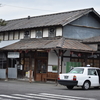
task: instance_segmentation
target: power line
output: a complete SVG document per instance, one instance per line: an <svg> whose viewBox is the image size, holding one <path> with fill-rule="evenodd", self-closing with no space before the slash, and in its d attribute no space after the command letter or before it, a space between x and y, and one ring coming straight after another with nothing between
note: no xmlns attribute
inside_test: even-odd
<svg viewBox="0 0 100 100"><path fill-rule="evenodd" d="M18 6L5 4L0 4L0 7L7 6L19 8L26 9L35 10L48 11L52 11L54 10L49 10L39 9L27 7Z"/></svg>

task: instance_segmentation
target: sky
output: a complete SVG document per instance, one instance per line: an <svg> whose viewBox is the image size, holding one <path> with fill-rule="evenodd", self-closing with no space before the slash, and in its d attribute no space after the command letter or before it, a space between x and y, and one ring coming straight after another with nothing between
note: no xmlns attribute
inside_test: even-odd
<svg viewBox="0 0 100 100"><path fill-rule="evenodd" d="M0 0L0 19L7 20L17 19L21 18L25 18L29 16L34 17L32 16L37 16L41 15L50 14L62 12L64 12L76 10L90 8L94 8L100 15L100 0Z"/></svg>

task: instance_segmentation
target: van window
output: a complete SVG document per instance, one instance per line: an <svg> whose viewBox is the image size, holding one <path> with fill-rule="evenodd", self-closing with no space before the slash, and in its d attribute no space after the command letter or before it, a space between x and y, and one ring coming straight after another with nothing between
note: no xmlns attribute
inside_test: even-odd
<svg viewBox="0 0 100 100"><path fill-rule="evenodd" d="M97 73L95 69L88 69L88 75L97 75Z"/></svg>
<svg viewBox="0 0 100 100"><path fill-rule="evenodd" d="M81 74L84 72L84 69L82 68L74 68L68 73L72 73Z"/></svg>

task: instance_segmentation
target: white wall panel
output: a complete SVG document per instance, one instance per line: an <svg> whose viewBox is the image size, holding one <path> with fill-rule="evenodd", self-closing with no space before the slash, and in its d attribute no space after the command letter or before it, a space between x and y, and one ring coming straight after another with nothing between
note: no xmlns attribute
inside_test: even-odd
<svg viewBox="0 0 100 100"><path fill-rule="evenodd" d="M15 31L14 36L14 40L18 39L19 31Z"/></svg>
<svg viewBox="0 0 100 100"><path fill-rule="evenodd" d="M20 31L20 39L23 39L24 37L24 31Z"/></svg>
<svg viewBox="0 0 100 100"><path fill-rule="evenodd" d="M0 40L3 40L3 33L0 33Z"/></svg>
<svg viewBox="0 0 100 100"><path fill-rule="evenodd" d="M8 32L6 32L5 31L4 40L8 40Z"/></svg>
<svg viewBox="0 0 100 100"><path fill-rule="evenodd" d="M10 32L9 35L9 40L13 40L13 34L14 36L13 32Z"/></svg>
<svg viewBox="0 0 100 100"><path fill-rule="evenodd" d="M48 37L48 28L44 28L46 29L43 29L43 37Z"/></svg>
<svg viewBox="0 0 100 100"><path fill-rule="evenodd" d="M31 38L35 38L35 30L31 30Z"/></svg>
<svg viewBox="0 0 100 100"><path fill-rule="evenodd" d="M62 36L62 27L58 27L56 30L56 36Z"/></svg>
<svg viewBox="0 0 100 100"><path fill-rule="evenodd" d="M56 54L54 53L56 52L49 52L48 63L48 65L58 65L58 58Z"/></svg>

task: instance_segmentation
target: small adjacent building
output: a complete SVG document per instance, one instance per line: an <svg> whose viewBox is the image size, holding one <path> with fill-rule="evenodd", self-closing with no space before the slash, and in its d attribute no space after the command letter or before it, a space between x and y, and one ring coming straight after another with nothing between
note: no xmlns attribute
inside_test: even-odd
<svg viewBox="0 0 100 100"><path fill-rule="evenodd" d="M44 81L48 80L57 79L57 75L60 73L68 72L69 71L71 67L81 66L85 66L88 64L91 66L100 67L100 38L99 40L100 34L100 15L92 8L87 8L89 9L84 9L66 12L37 16L24 18L6 21L6 26L0 26L0 40L1 38L0 47L0 78L3 78L7 76L9 78L23 78L27 77L30 78L34 78L35 81ZM52 75L48 77L47 75ZM53 74L56 73L56 75ZM4 44L7 43L6 45Z"/></svg>

